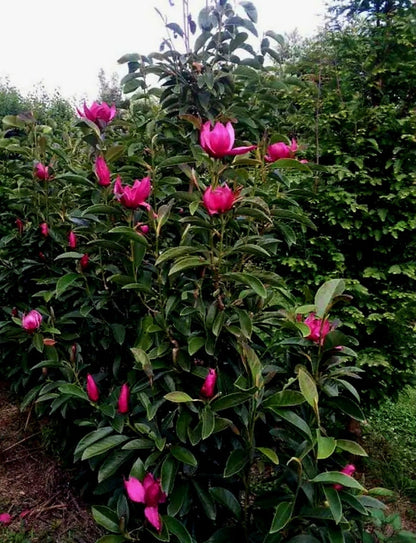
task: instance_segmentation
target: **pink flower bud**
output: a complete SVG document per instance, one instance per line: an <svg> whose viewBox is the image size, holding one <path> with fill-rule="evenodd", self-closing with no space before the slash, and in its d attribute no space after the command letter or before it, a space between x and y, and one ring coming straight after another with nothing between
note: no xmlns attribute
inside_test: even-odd
<svg viewBox="0 0 416 543"><path fill-rule="evenodd" d="M49 234L49 228L47 223L45 222L44 222L40 224L40 228L41 234L45 237L47 237Z"/></svg>
<svg viewBox="0 0 416 543"><path fill-rule="evenodd" d="M128 413L129 409L129 399L130 393L128 383L127 385L126 383L122 385L118 401L118 412L122 414Z"/></svg>
<svg viewBox="0 0 416 543"><path fill-rule="evenodd" d="M308 339L319 345L323 345L326 335L333 329L333 325L326 319L323 320L315 316L315 313L311 313L303 322L309 327L310 332L306 339Z"/></svg>
<svg viewBox="0 0 416 543"><path fill-rule="evenodd" d="M86 252L80 259L80 266L82 271L84 271L88 268L89 262L89 256Z"/></svg>
<svg viewBox="0 0 416 543"><path fill-rule="evenodd" d="M91 374L87 374L87 379L86 388L88 397L91 401L96 402L98 401L99 397L99 390L96 384L94 379Z"/></svg>
<svg viewBox="0 0 416 543"><path fill-rule="evenodd" d="M29 332L33 332L40 328L42 321L42 315L36 310L30 310L28 314L23 315L21 320L22 328Z"/></svg>
<svg viewBox="0 0 416 543"><path fill-rule="evenodd" d="M35 169L34 174L37 179L46 181L50 179L49 170L48 166L43 165L43 164L39 162L35 165Z"/></svg>
<svg viewBox="0 0 416 543"><path fill-rule="evenodd" d="M16 225L18 229L20 236L23 232L24 228L24 222L19 218L17 218L15 222Z"/></svg>
<svg viewBox="0 0 416 543"><path fill-rule="evenodd" d="M211 131L211 122L207 121L202 126L200 132L200 145L209 155L215 158L220 158L229 155L239 155L244 154L256 148L256 145L233 148L235 137L234 129L230 121L225 125L217 121Z"/></svg>
<svg viewBox="0 0 416 543"><path fill-rule="evenodd" d="M94 170L98 180L98 184L101 186L107 186L111 184L111 177L110 171L106 163L104 158L101 156L97 156L95 163Z"/></svg>
<svg viewBox="0 0 416 543"><path fill-rule="evenodd" d="M201 395L202 395L208 399L213 397L214 393L215 386L217 378L216 370L212 368L210 368L208 374L205 379L204 383L201 389Z"/></svg>
<svg viewBox="0 0 416 543"><path fill-rule="evenodd" d="M70 231L68 235L68 244L70 248L75 249L77 245L77 239L75 233L72 231Z"/></svg>
<svg viewBox="0 0 416 543"><path fill-rule="evenodd" d="M86 106L84 101L83 111L77 110L78 114L81 118L85 118L93 122L98 125L101 130L103 129L112 121L116 114L116 109L115 105L109 106L106 102L98 103L94 101L90 107Z"/></svg>

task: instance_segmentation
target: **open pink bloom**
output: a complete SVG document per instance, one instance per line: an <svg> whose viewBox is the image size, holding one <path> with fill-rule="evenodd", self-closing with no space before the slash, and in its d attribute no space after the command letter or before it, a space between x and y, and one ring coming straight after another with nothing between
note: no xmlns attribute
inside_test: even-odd
<svg viewBox="0 0 416 543"><path fill-rule="evenodd" d="M130 393L128 383L127 385L126 383L122 385L120 393L118 400L118 412L122 414L128 413L129 409L129 399Z"/></svg>
<svg viewBox="0 0 416 543"><path fill-rule="evenodd" d="M77 108L78 115L82 118L86 118L91 121L98 125L102 130L106 125L112 121L116 114L116 108L114 104L110 107L106 102L98 103L94 101L89 108L86 105L84 101L83 111L81 111Z"/></svg>
<svg viewBox="0 0 416 543"><path fill-rule="evenodd" d="M144 503L145 507L144 512L146 518L156 529L160 534L162 527L162 521L158 509L158 505L166 501L166 495L162 490L159 479L155 479L151 473L147 473L142 483L137 478L131 477L123 483L128 495L131 500L138 503Z"/></svg>
<svg viewBox="0 0 416 543"><path fill-rule="evenodd" d="M68 235L68 243L69 247L75 249L77 245L77 239L75 233L72 231L70 231Z"/></svg>
<svg viewBox="0 0 416 543"><path fill-rule="evenodd" d="M268 146L267 153L264 158L265 158L266 162L274 162L280 159L294 158L295 154L298 149L298 145L295 139L292 138L290 146L283 142L278 142Z"/></svg>
<svg viewBox="0 0 416 543"><path fill-rule="evenodd" d="M10 514L8 513L1 513L0 516L0 524L6 525L6 526L10 524L12 522L12 518Z"/></svg>
<svg viewBox="0 0 416 543"><path fill-rule="evenodd" d="M215 369L211 368L210 368L200 392L204 397L208 398L212 398L214 394L215 386L217 378L217 374Z"/></svg>
<svg viewBox="0 0 416 543"><path fill-rule="evenodd" d="M354 465L352 464L348 464L339 472L352 477L356 469ZM334 484L333 486L335 490L339 491L340 490L344 487L343 486L339 484Z"/></svg>
<svg viewBox="0 0 416 543"><path fill-rule="evenodd" d="M86 389L88 397L91 401L96 402L98 401L99 397L99 390L96 384L94 379L91 374L88 374L87 377Z"/></svg>
<svg viewBox="0 0 416 543"><path fill-rule="evenodd" d="M45 181L50 179L49 171L49 167L39 162L38 162L35 167L35 171L34 172L37 179L41 180L45 180Z"/></svg>
<svg viewBox="0 0 416 543"><path fill-rule="evenodd" d="M118 175L114 187L114 193L117 199L126 207L131 209L135 209L140 206L150 209L150 205L145 200L150 195L151 187L150 177L146 177L141 180L135 180L132 187L126 185L122 185L121 179Z"/></svg>
<svg viewBox="0 0 416 543"><path fill-rule="evenodd" d="M232 208L239 195L239 191L233 192L230 187L226 184L222 185L224 186L219 186L214 189L212 187L208 187L205 191L202 198L204 206L205 206L209 214L212 215L220 213L224 213Z"/></svg>
<svg viewBox="0 0 416 543"><path fill-rule="evenodd" d="M230 121L225 126L220 122L216 122L213 129L211 131L211 122L207 121L202 126L200 132L200 145L209 155L215 158L220 158L227 155L238 155L246 153L256 148L256 145L233 148L235 137L234 129Z"/></svg>
<svg viewBox="0 0 416 543"><path fill-rule="evenodd" d="M47 223L45 222L44 222L40 224L40 228L41 234L45 237L47 237L49 233L49 228Z"/></svg>
<svg viewBox="0 0 416 543"><path fill-rule="evenodd" d="M33 332L37 330L41 326L42 320L42 315L36 310L31 310L27 314L22 316L21 322L22 324L22 328L29 332Z"/></svg>
<svg viewBox="0 0 416 543"><path fill-rule="evenodd" d="M107 186L111 184L110 171L104 159L101 155L96 158L94 169L96 175L98 179L98 184L101 186Z"/></svg>
<svg viewBox="0 0 416 543"><path fill-rule="evenodd" d="M23 232L24 228L24 222L19 218L18 217L15 221L15 223L18 229L20 236Z"/></svg>
<svg viewBox="0 0 416 543"><path fill-rule="evenodd" d="M331 324L327 319L323 320L315 316L315 313L310 313L309 315L303 322L309 327L310 333L306 338L320 345L323 345L326 335L334 328Z"/></svg>
<svg viewBox="0 0 416 543"><path fill-rule="evenodd" d="M88 268L89 262L89 256L86 252L80 259L80 266L82 271L84 271Z"/></svg>

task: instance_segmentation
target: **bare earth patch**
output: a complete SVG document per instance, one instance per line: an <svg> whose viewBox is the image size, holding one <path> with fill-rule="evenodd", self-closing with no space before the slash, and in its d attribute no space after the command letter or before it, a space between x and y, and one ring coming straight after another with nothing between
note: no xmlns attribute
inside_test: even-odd
<svg viewBox="0 0 416 543"><path fill-rule="evenodd" d="M47 455L42 448L40 440L40 428L38 423L19 411L18 407L9 400L7 384L0 382L0 513L9 513L13 520L7 528L0 528L0 532L6 530L31 533L29 543L94 543L100 534L86 506L75 494L70 485L69 477L54 459Z"/></svg>

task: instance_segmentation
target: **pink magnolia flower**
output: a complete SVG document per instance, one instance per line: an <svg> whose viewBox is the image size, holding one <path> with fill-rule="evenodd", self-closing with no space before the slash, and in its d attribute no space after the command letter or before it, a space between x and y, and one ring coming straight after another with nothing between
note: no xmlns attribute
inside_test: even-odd
<svg viewBox="0 0 416 543"><path fill-rule="evenodd" d="M68 244L70 248L75 249L77 245L77 239L75 233L72 231L70 231L68 235Z"/></svg>
<svg viewBox="0 0 416 543"><path fill-rule="evenodd" d="M114 193L117 199L126 207L131 209L135 209L140 206L150 209L150 205L145 201L150 194L152 188L151 185L150 178L146 177L141 180L135 180L132 187L126 185L122 185L121 179L118 175L114 187Z"/></svg>
<svg viewBox="0 0 416 543"><path fill-rule="evenodd" d="M211 122L207 121L202 126L200 132L200 145L209 155L215 158L220 158L227 155L238 155L246 153L256 148L256 145L233 148L235 137L234 129L230 121L225 126L220 122L216 122L213 129L211 131Z"/></svg>
<svg viewBox="0 0 416 543"><path fill-rule="evenodd" d="M129 409L129 399L130 393L128 383L127 385L126 383L122 385L120 393L118 400L118 412L122 414L128 413Z"/></svg>
<svg viewBox="0 0 416 543"><path fill-rule="evenodd" d="M98 156L95 161L94 170L98 180L98 184L101 186L107 186L111 184L110 170L109 169L104 158L102 156Z"/></svg>
<svg viewBox="0 0 416 543"><path fill-rule="evenodd" d="M151 473L147 473L142 483L137 478L131 477L123 483L130 499L135 502L145 504L144 513L146 518L156 529L160 534L162 527L162 521L158 509L158 505L166 501L166 495L162 490L159 479L155 479Z"/></svg>
<svg viewBox="0 0 416 543"><path fill-rule="evenodd" d="M89 108L86 105L84 101L83 111L81 111L77 108L78 115L82 118L86 118L91 121L98 125L102 130L106 125L112 121L116 114L116 109L115 105L109 106L106 102L98 103L94 101Z"/></svg>
<svg viewBox="0 0 416 543"><path fill-rule="evenodd" d="M87 377L86 389L88 397L91 401L96 402L98 401L99 397L99 390L94 379L91 374L88 374Z"/></svg>
<svg viewBox="0 0 416 543"><path fill-rule="evenodd" d="M226 184L222 185L224 186L219 186L214 189L212 187L208 187L205 191L202 198L204 206L205 206L209 214L212 215L219 213L223 213L231 209L236 201L239 195L239 191L233 192L230 187Z"/></svg>
<svg viewBox="0 0 416 543"><path fill-rule="evenodd" d="M45 181L50 179L49 168L49 167L39 162L35 165L35 168L34 173L36 178L40 180L45 180Z"/></svg>
<svg viewBox="0 0 416 543"><path fill-rule="evenodd" d="M23 232L24 228L24 222L19 218L18 217L15 221L15 223L18 229L20 236Z"/></svg>
<svg viewBox="0 0 416 543"><path fill-rule="evenodd" d="M80 267L82 271L84 271L88 268L89 262L89 256L86 252L80 259Z"/></svg>
<svg viewBox="0 0 416 543"><path fill-rule="evenodd" d="M294 158L295 154L298 149L298 145L295 139L292 138L290 146L283 142L278 142L268 146L267 153L264 158L265 158L266 162L274 162L280 159Z"/></svg>
<svg viewBox="0 0 416 543"><path fill-rule="evenodd" d="M30 310L27 314L23 315L21 320L22 328L29 332L33 332L38 329L41 325L42 321L42 315L36 310Z"/></svg>
<svg viewBox="0 0 416 543"><path fill-rule="evenodd" d="M322 319L315 316L315 313L310 313L308 317L303 321L309 328L310 332L306 338L320 345L323 344L326 336L333 328L332 324L326 319L322 320Z"/></svg>
<svg viewBox="0 0 416 543"><path fill-rule="evenodd" d="M40 224L40 228L41 234L45 237L47 237L49 234L49 228L47 223L45 222L44 222Z"/></svg>
<svg viewBox="0 0 416 543"><path fill-rule="evenodd" d="M8 513L1 513L0 516L0 524L6 525L6 526L10 524L12 522L12 518L10 514Z"/></svg>
<svg viewBox="0 0 416 543"><path fill-rule="evenodd" d="M200 392L204 397L208 398L212 398L214 394L215 386L217 378L217 374L215 369L211 368L210 368Z"/></svg>
<svg viewBox="0 0 416 543"><path fill-rule="evenodd" d="M355 470L356 470L355 465L351 464L347 464L340 472L346 475L351 476L354 474ZM334 484L333 486L335 490L339 491L340 490L344 487L343 486L339 484Z"/></svg>

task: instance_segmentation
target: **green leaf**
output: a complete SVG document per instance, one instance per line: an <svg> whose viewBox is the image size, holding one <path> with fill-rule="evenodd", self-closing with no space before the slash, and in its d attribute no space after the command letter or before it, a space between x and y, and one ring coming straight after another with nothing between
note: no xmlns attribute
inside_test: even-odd
<svg viewBox="0 0 416 543"><path fill-rule="evenodd" d="M292 411L283 409L279 409L275 407L270 407L270 409L279 416L300 430L304 434L308 437L310 441L313 441L311 431L308 425L302 418Z"/></svg>
<svg viewBox="0 0 416 543"><path fill-rule="evenodd" d="M206 439L214 432L215 426L215 416L210 407L211 406L206 406L202 412L202 439Z"/></svg>
<svg viewBox="0 0 416 543"><path fill-rule="evenodd" d="M252 275L247 273L230 272L223 275L224 278L232 280L241 283L245 284L251 287L256 294L263 298L267 298L267 291L262 282L256 277Z"/></svg>
<svg viewBox="0 0 416 543"><path fill-rule="evenodd" d="M318 393L315 381L309 373L303 366L299 366L298 371L298 377L299 385L300 389L308 404L314 409L316 409L318 404Z"/></svg>
<svg viewBox="0 0 416 543"><path fill-rule="evenodd" d="M173 517L164 515L162 518L163 522L166 526L169 532L175 535L180 543L193 543L193 539L184 525L180 521Z"/></svg>
<svg viewBox="0 0 416 543"><path fill-rule="evenodd" d="M138 234L133 228L125 226L117 226L108 231L109 234L118 234L125 238L142 244L147 245L147 242L145 236Z"/></svg>
<svg viewBox="0 0 416 543"><path fill-rule="evenodd" d="M81 274L75 273L69 273L59 278L56 285L56 297L58 298L70 287L76 282L82 278Z"/></svg>
<svg viewBox="0 0 416 543"><path fill-rule="evenodd" d="M120 535L105 535L96 541L96 543L125 543L128 541L124 536Z"/></svg>
<svg viewBox="0 0 416 543"><path fill-rule="evenodd" d="M363 491L365 490L363 486L356 480L352 477L337 471L327 471L319 474L310 481L313 483L322 483L339 484L346 487L351 488L357 489Z"/></svg>
<svg viewBox="0 0 416 543"><path fill-rule="evenodd" d="M240 2L240 4L244 9L247 15L253 23L257 23L258 18L257 11L255 6L252 2L244 0Z"/></svg>
<svg viewBox="0 0 416 543"><path fill-rule="evenodd" d="M190 356L193 356L198 350L204 346L205 342L205 338L196 336L193 336L188 339L188 352Z"/></svg>
<svg viewBox="0 0 416 543"><path fill-rule="evenodd" d="M329 310L335 297L341 295L345 288L345 284L344 280L340 279L333 279L324 283L318 290L315 296L316 316L320 318L323 318Z"/></svg>
<svg viewBox="0 0 416 543"><path fill-rule="evenodd" d="M124 342L126 334L126 328L122 324L114 323L111 326L113 332L114 338L119 345L122 345Z"/></svg>
<svg viewBox="0 0 416 543"><path fill-rule="evenodd" d="M201 249L200 247L190 246L178 246L180 247L175 247L168 249L161 254L157 259L155 263L157 266L164 262L170 260L185 256L200 251Z"/></svg>
<svg viewBox="0 0 416 543"><path fill-rule="evenodd" d="M180 156L173 156L166 159L157 165L158 169L166 167L178 165L188 163L195 162L195 158L191 156L184 155L182 156L178 155Z"/></svg>
<svg viewBox="0 0 416 543"><path fill-rule="evenodd" d="M172 447L170 451L171 453L176 459L185 464L190 465L193 467L197 467L198 463L197 460L193 454L187 449L181 446L176 445Z"/></svg>
<svg viewBox="0 0 416 543"><path fill-rule="evenodd" d="M106 437L99 441L86 448L83 453L81 459L84 460L91 458L104 453L130 439L129 437L121 435L111 435L113 436Z"/></svg>
<svg viewBox="0 0 416 543"><path fill-rule="evenodd" d="M330 509L334 519L334 520L337 525L341 521L342 515L342 506L338 491L331 486L324 486L323 490L327 501L328 501Z"/></svg>
<svg viewBox="0 0 416 543"><path fill-rule="evenodd" d="M257 447L255 448L259 451L265 456L272 462L276 465L280 464L279 463L279 459L275 451L272 449L265 447Z"/></svg>
<svg viewBox="0 0 416 543"><path fill-rule="evenodd" d="M118 450L108 455L100 467L97 479L99 483L113 475L125 462L132 453L129 451L122 450Z"/></svg>
<svg viewBox="0 0 416 543"><path fill-rule="evenodd" d="M161 485L164 492L168 495L171 493L174 485L176 475L178 468L178 464L177 460L170 455L168 455L164 461L161 468Z"/></svg>
<svg viewBox="0 0 416 543"><path fill-rule="evenodd" d="M78 443L74 452L74 460L76 461L80 459L80 456L83 451L92 444L113 433L114 429L110 426L100 428L91 432L83 437Z"/></svg>
<svg viewBox="0 0 416 543"><path fill-rule="evenodd" d="M87 393L77 385L73 384L66 384L59 386L58 389L61 393L79 398L83 400L89 401Z"/></svg>
<svg viewBox="0 0 416 543"><path fill-rule="evenodd" d="M321 436L320 432L321 431L317 430L317 442L318 448L317 455L317 459L325 459L331 456L335 450L337 443L335 439L331 437L327 437Z"/></svg>
<svg viewBox="0 0 416 543"><path fill-rule="evenodd" d="M90 206L83 211L81 216L84 216L92 214L117 214L121 212L120 208L102 204L95 204L91 206Z"/></svg>
<svg viewBox="0 0 416 543"><path fill-rule="evenodd" d="M236 392L225 396L220 397L214 400L211 404L211 409L216 412L233 407L245 402L252 396L250 393L242 392Z"/></svg>
<svg viewBox="0 0 416 543"><path fill-rule="evenodd" d="M311 170L310 168L307 164L299 162L297 159L292 159L289 158L285 159L280 159L274 162L273 164L275 168L282 169L293 169L306 172L310 172L311 174Z"/></svg>
<svg viewBox="0 0 416 543"><path fill-rule="evenodd" d="M263 402L264 407L282 407L295 406L304 403L305 399L304 395L298 391L288 390L284 390L270 396Z"/></svg>
<svg viewBox="0 0 416 543"><path fill-rule="evenodd" d="M241 449L237 449L232 451L227 460L223 476L226 477L230 477L238 473L244 469L249 460L248 456L247 451Z"/></svg>
<svg viewBox="0 0 416 543"><path fill-rule="evenodd" d="M329 543L345 543L344 534L344 530L342 526L337 526L335 527L331 525L327 527L327 531L329 539Z"/></svg>
<svg viewBox="0 0 416 543"><path fill-rule="evenodd" d="M338 439L336 443L337 447L350 453L359 456L368 456L368 455L361 445L360 445L354 441L342 439Z"/></svg>
<svg viewBox="0 0 416 543"><path fill-rule="evenodd" d="M106 506L92 506L92 514L94 519L99 525L103 527L107 530L111 532L118 533L120 532L119 524L119 520L117 514L113 510Z"/></svg>
<svg viewBox="0 0 416 543"><path fill-rule="evenodd" d="M200 400L195 400L188 395L187 393L179 391L175 391L168 393L163 397L167 400L176 403L193 402L198 401Z"/></svg>
<svg viewBox="0 0 416 543"><path fill-rule="evenodd" d="M357 403L352 400L348 398L340 397L335 397L328 403L332 406L340 410L356 420L363 422L366 420L363 412Z"/></svg>
<svg viewBox="0 0 416 543"><path fill-rule="evenodd" d="M81 259L79 258L83 257L84 253L74 252L76 251L68 251L70 252L62 253L56 257L55 256L55 261L63 259ZM78 273L77 276L78 277L79 277Z"/></svg>
<svg viewBox="0 0 416 543"><path fill-rule="evenodd" d="M276 507L271 527L269 533L276 533L280 531L290 522L292 514L293 506L293 502L280 502Z"/></svg>
<svg viewBox="0 0 416 543"><path fill-rule="evenodd" d="M242 512L240 503L233 493L227 489L220 487L212 487L208 490L217 503L219 503L223 505L232 512L235 517L239 520L241 517Z"/></svg>
<svg viewBox="0 0 416 543"><path fill-rule="evenodd" d="M201 266L209 266L210 262L207 260L196 257L185 257L180 259L173 265L169 271L169 276L189 268L193 268Z"/></svg>

